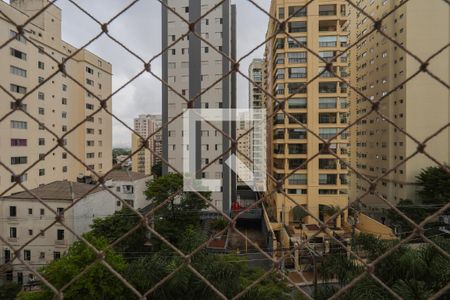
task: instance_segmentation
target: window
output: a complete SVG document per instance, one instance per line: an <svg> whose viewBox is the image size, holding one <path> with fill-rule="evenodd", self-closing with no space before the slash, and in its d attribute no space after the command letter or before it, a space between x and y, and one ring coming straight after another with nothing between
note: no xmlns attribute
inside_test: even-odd
<svg viewBox="0 0 450 300"><path fill-rule="evenodd" d="M336 15L336 5L332 4L328 4L330 5L319 5L319 15L322 16L327 16Z"/></svg>
<svg viewBox="0 0 450 300"><path fill-rule="evenodd" d="M26 40L24 36L23 35L19 35L18 33L13 30L10 30L10 37L16 38L14 39L24 44L26 44Z"/></svg>
<svg viewBox="0 0 450 300"><path fill-rule="evenodd" d="M27 139L11 139L11 145L12 147L27 146Z"/></svg>
<svg viewBox="0 0 450 300"><path fill-rule="evenodd" d="M292 98L288 100L288 108L291 109L302 109L307 107L307 99L305 98Z"/></svg>
<svg viewBox="0 0 450 300"><path fill-rule="evenodd" d="M299 21L297 22L290 22L288 23L288 27L289 33L306 32L307 30L307 23L303 21Z"/></svg>
<svg viewBox="0 0 450 300"><path fill-rule="evenodd" d="M337 182L337 175L335 174L319 174L319 185L335 185Z"/></svg>
<svg viewBox="0 0 450 300"><path fill-rule="evenodd" d="M10 238L17 238L17 228L15 227L10 227Z"/></svg>
<svg viewBox="0 0 450 300"><path fill-rule="evenodd" d="M31 215L33 214L33 209L31 208L28 209L28 214Z"/></svg>
<svg viewBox="0 0 450 300"><path fill-rule="evenodd" d="M58 229L57 232L57 240L62 241L60 240L64 240L64 230L62 229Z"/></svg>
<svg viewBox="0 0 450 300"><path fill-rule="evenodd" d="M94 85L94 81L90 79L86 79L86 83L89 85L93 86Z"/></svg>
<svg viewBox="0 0 450 300"><path fill-rule="evenodd" d="M45 213L45 211L42 207L40 210L40 214L42 217Z"/></svg>
<svg viewBox="0 0 450 300"><path fill-rule="evenodd" d="M319 159L319 169L327 169L325 170L331 169L335 169L337 168L337 164L335 159Z"/></svg>
<svg viewBox="0 0 450 300"><path fill-rule="evenodd" d="M17 210L16 206L10 206L9 209L9 216L12 217L16 217L17 215Z"/></svg>
<svg viewBox="0 0 450 300"><path fill-rule="evenodd" d="M39 76L38 79L38 83L40 83L44 82L44 78Z"/></svg>
<svg viewBox="0 0 450 300"><path fill-rule="evenodd" d="M61 255L61 253L59 252L55 252L57 251L53 252L53 259L55 260L60 259Z"/></svg>
<svg viewBox="0 0 450 300"><path fill-rule="evenodd" d="M38 114L43 115L45 114L45 112L44 108L39 107L38 110Z"/></svg>
<svg viewBox="0 0 450 300"><path fill-rule="evenodd" d="M44 70L45 69L45 65L44 62L38 61L38 68Z"/></svg>
<svg viewBox="0 0 450 300"><path fill-rule="evenodd" d="M45 94L42 92L38 92L38 99L41 100L45 100Z"/></svg>
<svg viewBox="0 0 450 300"><path fill-rule="evenodd" d="M26 94L27 90L27 88L25 87L13 84L10 84L10 91L14 93L25 94Z"/></svg>
<svg viewBox="0 0 450 300"><path fill-rule="evenodd" d="M288 144L288 150L289 154L307 154L307 144Z"/></svg>
<svg viewBox="0 0 450 300"><path fill-rule="evenodd" d="M300 48L302 46L306 46L307 44L307 38L305 37L297 37L293 39L292 38L288 38L288 47L291 48Z"/></svg>
<svg viewBox="0 0 450 300"><path fill-rule="evenodd" d="M319 124L336 124L337 122L337 114L335 113L319 113Z"/></svg>
<svg viewBox="0 0 450 300"><path fill-rule="evenodd" d="M26 156L22 156L20 157L11 157L11 165L26 164L27 164L27 158Z"/></svg>
<svg viewBox="0 0 450 300"><path fill-rule="evenodd" d="M94 70L91 68L87 66L86 67L86 72L90 74L94 74Z"/></svg>
<svg viewBox="0 0 450 300"><path fill-rule="evenodd" d="M337 91L337 82L319 82L319 93L336 93Z"/></svg>
<svg viewBox="0 0 450 300"><path fill-rule="evenodd" d="M295 17L303 17L307 15L307 8L302 6L291 6L288 9L288 13L290 18L291 16Z"/></svg>
<svg viewBox="0 0 450 300"><path fill-rule="evenodd" d="M95 158L95 153L86 153L86 158Z"/></svg>
<svg viewBox="0 0 450 300"><path fill-rule="evenodd" d="M62 85L62 90L65 91L67 91L67 85L65 84Z"/></svg>
<svg viewBox="0 0 450 300"><path fill-rule="evenodd" d="M27 60L27 54L21 51L17 50L13 48L10 48L10 52L11 56L21 59L25 61Z"/></svg>
<svg viewBox="0 0 450 300"><path fill-rule="evenodd" d="M289 128L288 131L289 139L306 139L307 135L307 133L305 129L301 128Z"/></svg>
<svg viewBox="0 0 450 300"><path fill-rule="evenodd" d="M307 175L305 174L293 174L289 177L288 181L290 185L303 185L307 184Z"/></svg>
<svg viewBox="0 0 450 300"><path fill-rule="evenodd" d="M62 98L62 103L63 105L67 105L67 98Z"/></svg>
<svg viewBox="0 0 450 300"><path fill-rule="evenodd" d="M27 122L23 121L17 121L11 120L11 128L18 129L27 129Z"/></svg>
<svg viewBox="0 0 450 300"><path fill-rule="evenodd" d="M288 62L293 64L302 63L306 63L307 61L307 53L305 52L290 52L292 53L288 53Z"/></svg>
<svg viewBox="0 0 450 300"><path fill-rule="evenodd" d="M94 109L94 105L90 104L86 104L86 109L93 110Z"/></svg>
<svg viewBox="0 0 450 300"><path fill-rule="evenodd" d="M39 169L39 176L44 176L45 174L45 169Z"/></svg>
<svg viewBox="0 0 450 300"><path fill-rule="evenodd" d="M324 139L328 139L331 138L337 134L337 128L319 128L319 136Z"/></svg>
<svg viewBox="0 0 450 300"><path fill-rule="evenodd" d="M23 259L26 261L30 261L31 259L31 250L24 250L24 255Z"/></svg>
<svg viewBox="0 0 450 300"><path fill-rule="evenodd" d="M68 171L68 167L67 166L63 166L62 168L62 172L65 173Z"/></svg>
<svg viewBox="0 0 450 300"><path fill-rule="evenodd" d="M280 20L284 19L285 15L285 8L283 7L279 7L278 10L278 17Z"/></svg>
<svg viewBox="0 0 450 300"><path fill-rule="evenodd" d="M20 182L23 182L27 181L27 174L23 174L23 175L19 177ZM15 176L11 176L11 183L16 182L16 178Z"/></svg>
<svg viewBox="0 0 450 300"><path fill-rule="evenodd" d="M307 76L307 69L304 67L295 67L293 68L288 68L289 78L306 78Z"/></svg>
<svg viewBox="0 0 450 300"><path fill-rule="evenodd" d="M87 128L86 130L87 134L94 134L95 132L96 131L92 128Z"/></svg>
<svg viewBox="0 0 450 300"><path fill-rule="evenodd" d="M336 47L337 45L337 37L335 36L320 36L319 39L319 47Z"/></svg>
<svg viewBox="0 0 450 300"><path fill-rule="evenodd" d="M319 98L319 108L322 109L336 109L337 107L337 98Z"/></svg>
<svg viewBox="0 0 450 300"><path fill-rule="evenodd" d="M18 76L25 77L26 79L27 75L27 71L24 69L19 68L11 65L10 68L10 73Z"/></svg>
<svg viewBox="0 0 450 300"><path fill-rule="evenodd" d="M62 112L61 115L62 118L67 118L67 112Z"/></svg>

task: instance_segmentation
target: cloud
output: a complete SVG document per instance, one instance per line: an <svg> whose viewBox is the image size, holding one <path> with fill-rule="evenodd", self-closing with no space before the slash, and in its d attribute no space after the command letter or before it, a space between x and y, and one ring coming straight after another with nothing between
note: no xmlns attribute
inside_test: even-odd
<svg viewBox="0 0 450 300"><path fill-rule="evenodd" d="M161 5L156 1L149 1L141 0L113 21L109 26L109 33L142 59L148 60L161 51ZM140 114L152 114L161 113L161 83L148 74L144 74L129 84L113 97L113 113L132 128L133 118ZM117 90L121 87L130 79L143 69L142 62L106 36L103 36L86 48L112 63L113 67L113 89ZM251 50L258 44L264 40L268 21L268 17L261 12L249 1L235 1L237 6L237 33L238 57L242 56ZM67 0L61 0L56 3L62 9L63 19L63 39L77 47L80 47L101 31L99 25ZM103 23L108 21L133 1L113 0L79 0L75 2ZM123 147L131 146L131 132L118 122L113 121L113 145ZM242 77L238 75L238 107L248 107L248 82ZM262 57L265 47L261 47L250 57L241 63L241 70L247 73L248 65L253 57ZM152 63L152 69L156 74L161 75L161 62L159 58ZM270 0L256 1L268 11Z"/></svg>

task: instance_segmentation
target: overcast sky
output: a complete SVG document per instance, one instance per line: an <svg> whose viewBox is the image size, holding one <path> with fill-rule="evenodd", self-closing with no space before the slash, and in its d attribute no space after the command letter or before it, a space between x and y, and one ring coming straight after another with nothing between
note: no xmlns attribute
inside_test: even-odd
<svg viewBox="0 0 450 300"><path fill-rule="evenodd" d="M161 50L161 6L157 0L141 0L114 21L109 28L110 34L123 43L130 49L147 61ZM132 127L134 117L140 114L156 114L161 113L161 84L154 78L148 74L144 74L121 91L113 99L113 113ZM246 0L234 0L237 6L237 35L238 57L242 56L264 40L268 20L267 16ZM105 35L86 48L112 63L113 69L113 91L119 88L143 68L139 60L132 56ZM62 31L64 40L77 47L81 47L100 31L99 26L71 3L66 0L60 0L55 3L62 9L63 17ZM133 1L115 0L75 0L78 4L93 15L102 23L107 21ZM113 122L113 147L129 147L131 143L131 132L118 122ZM239 74L238 81L238 107L246 107L248 102L248 82ZM252 58L262 57L263 46L241 64L241 69L246 71ZM161 62L159 58L151 67L156 74L161 75ZM262 6L269 10L270 0L255 0Z"/></svg>

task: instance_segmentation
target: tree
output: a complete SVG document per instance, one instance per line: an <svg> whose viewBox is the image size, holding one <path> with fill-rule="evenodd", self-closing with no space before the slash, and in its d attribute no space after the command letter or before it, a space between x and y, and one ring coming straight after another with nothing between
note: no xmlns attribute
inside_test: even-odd
<svg viewBox="0 0 450 300"><path fill-rule="evenodd" d="M158 177L162 176L162 162L158 162L157 164L153 165L151 169L151 173L156 177Z"/></svg>
<svg viewBox="0 0 450 300"><path fill-rule="evenodd" d="M417 177L417 183L421 188L418 193L423 203L435 205L435 204L446 205L450 198L450 172L439 166L436 167L429 167L422 170Z"/></svg>
<svg viewBox="0 0 450 300"><path fill-rule="evenodd" d="M417 177L417 182L416 183L419 188L417 194L419 201L405 200L400 201L397 205L397 207L400 211L417 224L423 221L427 216L431 215L447 203L450 198L450 173L440 166L435 167L429 167L421 170L421 171ZM415 228L394 210L389 210L387 215L391 224L400 228L402 236L407 235ZM439 223L435 222L429 222L424 229L426 229L425 234L429 236L435 235L438 231Z"/></svg>
<svg viewBox="0 0 450 300"><path fill-rule="evenodd" d="M90 265L95 262L96 263L85 274L72 283L64 292L64 299L90 300L91 299L112 299L121 300L130 299L131 292L101 263L96 261L97 258L95 253L81 241L76 241L60 259L54 261L40 270L39 271L51 284L60 289ZM106 262L118 272L122 272L125 268L126 264L122 257L111 250L106 250L105 257ZM54 293L44 285L41 292L22 292L18 295L18 299L33 299L35 300L52 299ZM99 250L105 249L108 244L107 239L97 237L89 233L84 235L87 240Z"/></svg>
<svg viewBox="0 0 450 300"><path fill-rule="evenodd" d="M437 249L430 245L426 245L421 248L415 249L406 246L402 246L376 264L374 274L397 293L405 299L426 299L445 286L450 280L450 264L445 256L440 253ZM340 286L347 284L365 270L344 256L340 255L330 255L323 259L319 268L319 275L325 282L329 282L333 279L337 279ZM352 240L352 249L361 256L366 257L369 262L376 259L395 245L399 241L382 241L371 235L361 235ZM393 299L391 295L370 276L366 276L343 295L341 299ZM317 294L319 299L325 299L331 296L339 289L333 285L320 288ZM433 239L447 253L450 249L450 241L446 239ZM450 291L443 298L450 296Z"/></svg>
<svg viewBox="0 0 450 300"><path fill-rule="evenodd" d="M142 221L140 219L132 209L124 208L121 210L116 212L112 215L104 218L95 219L91 227L91 234L97 237L106 239L107 243L112 243L123 236ZM143 226L115 245L114 249L118 252L122 253L126 257L132 257L136 252L139 256L139 252L146 251L149 249L145 245L146 241L146 233L147 231Z"/></svg>
<svg viewBox="0 0 450 300"><path fill-rule="evenodd" d="M9 283L4 283L4 284L0 286L0 299L7 300L12 300L16 299L16 295L18 294L21 289L21 287L20 285L16 283L11 282Z"/></svg>

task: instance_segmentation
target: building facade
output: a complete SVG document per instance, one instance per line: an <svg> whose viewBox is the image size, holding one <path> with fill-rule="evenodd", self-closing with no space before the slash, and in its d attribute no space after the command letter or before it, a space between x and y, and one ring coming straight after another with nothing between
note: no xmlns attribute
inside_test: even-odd
<svg viewBox="0 0 450 300"><path fill-rule="evenodd" d="M81 235L91 230L91 226L96 218L104 218L125 207L118 197L136 209L145 208L149 203L144 193L149 177L142 174L120 170L114 170L108 174L105 180L105 184L109 191L101 187L94 189L94 185L67 181L56 181L31 190L33 194L39 197L45 204L56 212L60 212L70 207L64 214L64 224L73 230L77 235ZM25 244L34 237L37 237L21 251L21 258L37 269L62 256L77 239L68 229L58 223L45 230L49 226L55 221L55 214L41 203L31 194L27 192L21 192L12 195L0 198L0 235L6 239L9 243L17 249ZM14 252L6 243L0 242L0 264L12 262L12 266L3 266L10 268L1 274L0 280L13 281L23 284L34 278L33 274L17 260L12 261Z"/></svg>
<svg viewBox="0 0 450 300"><path fill-rule="evenodd" d="M307 8L301 8L309 1L297 0L272 0L270 13L282 21L287 20L286 30L292 38L280 32L266 45L265 87L276 99L264 96L267 115L274 114L273 121L268 123L268 152L267 159L269 172L277 180L283 180L283 191L287 196L280 192L273 180L268 179L269 193L277 190L268 203L268 214L274 227L282 231L287 226L289 235L296 238L303 237L316 228L316 218L324 221L334 209L347 207L348 201L347 166L329 154L320 152L323 148L323 142L305 128L307 128L326 141L332 138L329 147L345 161L347 157L348 138L345 132L339 134L347 125L348 107L347 103L348 87L331 73L324 70L326 64L304 48L306 46L327 61L333 62L334 71L344 78L348 76L348 61L345 55L334 61L333 57L342 51L347 47L348 29L348 3L344 1L331 1L321 0L308 3ZM329 225L339 230L346 225L347 211L342 211L334 223ZM278 32L278 24L270 19L267 34L267 38ZM306 216L300 206L308 210L314 217ZM283 107L292 117L281 111Z"/></svg>
<svg viewBox="0 0 450 300"><path fill-rule="evenodd" d="M166 124L176 117L188 107L187 101L192 100L190 108L203 109L222 109L235 108L236 101L235 86L235 73L220 80L231 68L230 62L223 55L191 33L187 37L181 38L189 29L189 25L163 6L162 11L162 49L170 48L163 55L163 79L170 87L163 85L162 90L163 99L162 116L162 123ZM195 145L183 145L183 123L182 118L178 118L163 128L163 156L171 166L181 172L188 172L183 167L183 147L195 149L197 178L222 180L222 185L220 191L211 193L214 205L225 212L230 212L231 203L235 197L235 187L236 177L223 162L227 159L228 155L219 160L214 161L231 146L231 141L212 126L204 122L196 128L196 140ZM195 25L195 32L228 56L234 58L236 53L235 26L235 7L226 0ZM186 19L192 22L213 8L218 2L211 0L166 0L167 4ZM213 122L214 126L234 138L236 126L228 122ZM163 172L169 172L174 171L168 166L163 163ZM199 171L211 162L215 162L201 172Z"/></svg>
<svg viewBox="0 0 450 300"><path fill-rule="evenodd" d="M260 119L261 117L259 110L265 108L263 101L263 92L254 84L256 84L262 87L263 83L264 59L253 59L249 67L249 78L255 83L249 82L249 107L253 112L255 119ZM265 138L266 136L258 132L252 131L249 135L249 157L256 165L260 166L265 165L264 162L266 158L266 154L262 146L267 143Z"/></svg>
<svg viewBox="0 0 450 300"><path fill-rule="evenodd" d="M55 5L50 6L25 27L25 35L30 41L17 34L15 26L10 23L7 18L21 25L38 10L47 5L48 1L40 0L28 0L24 1L12 0L10 4L0 1L0 10L5 16L0 16L0 39L2 43L14 38L9 44L0 50L0 84L7 92L0 90L2 117L16 107L14 99L23 99L21 109L33 115L37 121L24 114L21 110L17 110L0 122L0 159L14 174L19 175L36 161L42 160L22 176L21 180L28 189L61 179L76 181L77 177L93 176L92 169L99 174L106 173L112 166L112 117L103 110L93 115L100 107L99 99L105 99L110 96L112 89L112 68L111 64L86 50L82 50L65 63L66 73L85 86L89 93L67 76L60 72L52 76L58 69L58 65L78 49L63 41L61 35L61 10ZM5 195L23 190L17 186L11 189L16 179L4 168L0 168L0 194ZM64 137L63 143L73 154L84 162L90 169L83 166L61 147L52 150L58 143L57 138L43 128L42 123L59 137ZM84 120L86 121L69 134L69 131ZM112 106L109 99L108 108Z"/></svg>
<svg viewBox="0 0 450 300"><path fill-rule="evenodd" d="M151 151L147 149L142 149L132 157L132 171L148 175L151 174L151 170L153 166L161 161L160 158L162 154L162 130L157 131L161 126L161 115L140 115L139 117L134 119L134 130L143 138L147 138L152 135L153 135L148 141L148 147L153 150ZM136 134L132 134L132 154L141 146L141 139Z"/></svg>
<svg viewBox="0 0 450 300"><path fill-rule="evenodd" d="M383 219L385 210L390 208L380 197L385 199L395 205L404 200L416 201L416 177L423 168L436 164L420 153L399 166L398 164L417 151L417 144L403 133L385 120L384 115L419 141L423 141L448 122L450 114L450 90L425 73L421 73L403 86L403 82L419 70L421 64L395 44L382 35L377 33L364 37L373 27L373 23L363 15L354 11L351 15L352 31L352 41L359 41L352 54L352 81L361 93L374 102L380 100L379 111L382 115L373 113L359 121L352 129L351 162L358 172L371 179L375 179L397 166L397 168L382 179L377 185L376 194L370 193L363 198L362 207L367 213L379 219ZM448 12L448 4L438 1L411 1L397 9L382 21L382 30L401 45L425 61L449 42L450 30L450 16ZM426 143L426 152L442 163L449 163L450 132L448 128ZM428 69L447 84L450 80L450 50L447 48L431 60ZM375 1L361 0L357 4L375 19L381 18L396 8L399 1ZM351 120L357 120L371 110L372 105L369 100L352 91L351 98ZM352 174L351 181L352 186L351 201L368 191L368 183L356 174Z"/></svg>

